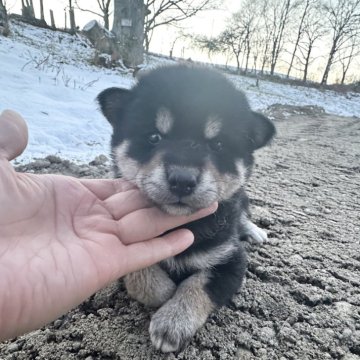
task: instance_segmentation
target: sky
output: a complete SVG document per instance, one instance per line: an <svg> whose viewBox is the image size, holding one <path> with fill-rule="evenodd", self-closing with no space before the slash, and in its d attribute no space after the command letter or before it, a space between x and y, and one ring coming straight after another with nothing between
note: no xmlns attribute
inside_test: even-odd
<svg viewBox="0 0 360 360"><path fill-rule="evenodd" d="M94 49L84 46L84 40L80 37L74 37L68 34L34 27L20 23L12 25L13 37L0 37L0 112L7 108L20 112L27 121L29 128L29 145L26 151L17 161L25 162L50 155L56 155L76 162L85 163L90 161L100 154L108 155L111 131L111 127L101 114L95 99L102 90L114 86L129 88L135 83L131 74L122 74L116 69L106 69L90 65L88 60L94 57ZM245 92L253 109L262 111L272 104L307 105L322 106L328 113L360 117L360 102L359 94L340 94L335 92L303 87L292 86L261 80L258 88L255 84L256 80L252 78L239 76L228 76L237 88ZM147 67L153 67L170 61L150 56Z"/></svg>

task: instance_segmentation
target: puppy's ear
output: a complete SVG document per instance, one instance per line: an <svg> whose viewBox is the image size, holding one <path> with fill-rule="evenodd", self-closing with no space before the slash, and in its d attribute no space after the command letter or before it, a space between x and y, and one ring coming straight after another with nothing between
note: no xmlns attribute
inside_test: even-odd
<svg viewBox="0 0 360 360"><path fill-rule="evenodd" d="M131 90L114 87L107 89L103 91L98 95L96 99L100 106L101 110L103 114L107 119L113 127L120 121L123 115L124 110L130 102L132 97L131 94L132 94Z"/></svg>
<svg viewBox="0 0 360 360"><path fill-rule="evenodd" d="M252 112L252 129L251 140L255 150L264 146L272 139L276 132L275 126L273 124L267 117L261 114L256 112Z"/></svg>

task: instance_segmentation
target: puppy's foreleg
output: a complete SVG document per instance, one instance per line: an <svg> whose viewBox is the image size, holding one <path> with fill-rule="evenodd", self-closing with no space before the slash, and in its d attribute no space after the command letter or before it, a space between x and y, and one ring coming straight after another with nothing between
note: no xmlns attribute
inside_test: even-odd
<svg viewBox="0 0 360 360"><path fill-rule="evenodd" d="M169 277L166 272L159 267L159 265L154 265L147 268L129 274L124 277L124 281L127 291L130 296L146 306L155 307L159 307L169 299L174 293L176 289L176 285Z"/></svg>
<svg viewBox="0 0 360 360"><path fill-rule="evenodd" d="M149 329L151 340L156 349L166 352L170 352L177 351L183 347L193 336L198 329L203 325L211 312L215 307L205 290L205 286L208 280L208 274L204 271L191 276L182 282L178 287L176 292L173 297L164 304L152 317Z"/></svg>
<svg viewBox="0 0 360 360"><path fill-rule="evenodd" d="M215 309L227 303L240 287L244 278L246 267L246 257L242 248L239 248L226 263L214 266L213 268L196 273L185 280L179 285L173 297L168 300L153 316L151 321L149 330L152 343L159 350L166 352L170 352L177 351L184 347L191 339L195 333L206 321L211 312Z"/></svg>

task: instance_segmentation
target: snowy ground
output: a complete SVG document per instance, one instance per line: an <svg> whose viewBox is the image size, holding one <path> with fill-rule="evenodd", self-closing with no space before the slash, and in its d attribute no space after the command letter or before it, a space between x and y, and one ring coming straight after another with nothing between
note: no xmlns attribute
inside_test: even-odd
<svg viewBox="0 0 360 360"><path fill-rule="evenodd" d="M98 111L95 99L100 91L111 86L129 87L135 82L130 74L122 74L116 70L101 69L90 64L95 52L83 38L17 23L12 23L13 34L10 38L0 37L0 111L6 108L14 109L21 113L27 121L30 129L30 141L26 152L17 161L26 162L32 159L46 156L50 154L81 163L88 162L101 154L109 154L110 127ZM360 95L350 93L343 95L332 92L272 83L262 80L258 89L255 85L255 80L246 77L230 76L231 80L241 89L245 91L254 109L263 110L275 103L294 105L315 105L323 107L327 113L339 115L360 117ZM149 60L151 66L158 63L153 58Z"/></svg>

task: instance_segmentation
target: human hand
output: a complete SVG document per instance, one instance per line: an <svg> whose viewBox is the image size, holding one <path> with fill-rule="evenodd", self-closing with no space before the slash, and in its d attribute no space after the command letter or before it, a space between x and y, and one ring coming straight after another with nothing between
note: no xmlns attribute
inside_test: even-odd
<svg viewBox="0 0 360 360"><path fill-rule="evenodd" d="M193 235L189 230L181 229L160 237L165 231L210 214L215 211L216 205L189 216L172 217L161 212L142 197L139 191L130 184L122 180L83 180L65 176L25 174L15 172L9 161L20 154L25 149L27 142L27 127L21 116L11 111L4 111L0 117L0 299L0 340L13 337L27 331L35 329L55 319L80 303L92 294L112 281L128 273L150 265L185 250L193 242Z"/></svg>

